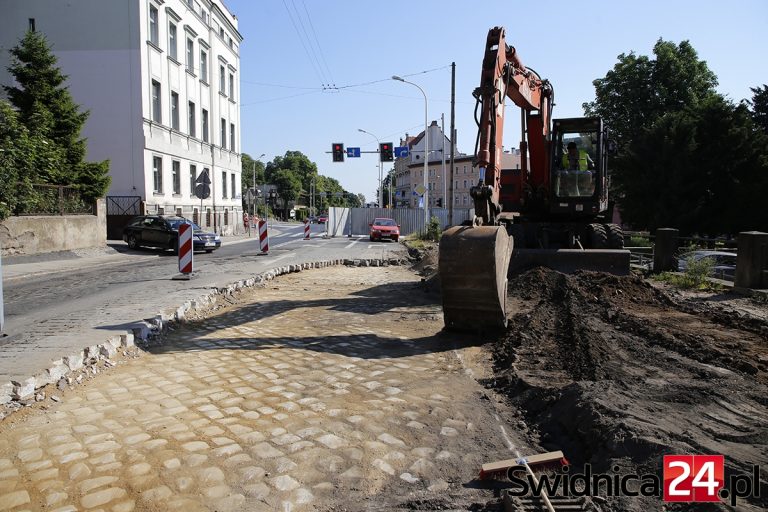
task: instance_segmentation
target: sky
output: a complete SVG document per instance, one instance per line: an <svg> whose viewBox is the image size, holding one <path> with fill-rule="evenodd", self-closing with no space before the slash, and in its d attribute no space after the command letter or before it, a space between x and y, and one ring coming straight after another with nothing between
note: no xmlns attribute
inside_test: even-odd
<svg viewBox="0 0 768 512"><path fill-rule="evenodd" d="M333 164L330 152L332 142L373 152L379 147L375 138L357 130L366 130L383 142L398 144L405 134L416 135L424 129L424 97L416 87L390 79L395 74L419 85L426 92L429 122L445 117L446 134L450 130L451 62L456 64L456 122L458 151L472 154L477 132L472 91L479 85L482 57L489 28L505 26L507 43L515 47L524 64L552 82L555 94L554 118L583 116L582 103L594 100L593 80L604 77L623 52L652 56L652 48L659 38L677 43L687 39L719 79L718 91L736 102L752 96L750 88L768 83L768 0L735 0L724 2L708 0L580 1L543 0L538 2L433 0L373 2L364 0L223 0L231 12L237 16L244 40L240 49L242 151L267 162L290 151L300 151L316 163L321 174L335 178L350 192L363 193L368 201L374 201L378 184L378 155L370 153ZM504 147L519 147L519 115L514 107L507 110ZM385 174L393 166L385 164Z"/></svg>

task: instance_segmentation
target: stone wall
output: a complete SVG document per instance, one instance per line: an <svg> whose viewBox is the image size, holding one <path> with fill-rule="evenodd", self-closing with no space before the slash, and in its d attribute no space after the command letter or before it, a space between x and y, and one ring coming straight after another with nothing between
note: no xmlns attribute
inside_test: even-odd
<svg viewBox="0 0 768 512"><path fill-rule="evenodd" d="M98 199L97 204L97 215L34 216L9 217L0 224L0 244L3 256L14 255L28 255L49 252L104 246L106 245L106 205L104 199Z"/></svg>

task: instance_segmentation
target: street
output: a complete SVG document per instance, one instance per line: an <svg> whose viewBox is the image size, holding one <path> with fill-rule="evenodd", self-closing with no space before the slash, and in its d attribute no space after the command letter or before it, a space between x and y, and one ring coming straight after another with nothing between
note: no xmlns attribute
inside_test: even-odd
<svg viewBox="0 0 768 512"><path fill-rule="evenodd" d="M410 510L415 504L464 509L493 497L486 486L464 485L476 478L480 465L490 459L506 458L519 443L497 413L503 406L490 401L466 364L478 350L465 339L443 334L440 307L421 285L419 276L404 267L354 268L339 266L283 276L263 287L241 291L234 305L170 333L159 347L71 389L55 390L57 400L6 420L0 428L0 510L183 510L187 512L198 510Z"/></svg>
<svg viewBox="0 0 768 512"><path fill-rule="evenodd" d="M155 317L162 312L173 312L186 301L192 300L209 291L247 278L276 266L343 258L386 258L395 253L405 255L401 245L390 243L371 244L367 238L343 238L323 239L324 225L312 225L312 239L303 241L303 224L275 223L271 227L269 256L259 255L258 240L254 238L236 237L225 238L221 249L210 254L195 253L195 277L189 281L171 280L178 272L177 258L170 253L149 249L129 250L124 242L110 242L110 250L81 258L47 261L34 258L4 258L3 264L5 311L6 318L5 337L0 339L0 382L25 379L43 370L50 361L104 341L108 336L131 329L141 320Z"/></svg>

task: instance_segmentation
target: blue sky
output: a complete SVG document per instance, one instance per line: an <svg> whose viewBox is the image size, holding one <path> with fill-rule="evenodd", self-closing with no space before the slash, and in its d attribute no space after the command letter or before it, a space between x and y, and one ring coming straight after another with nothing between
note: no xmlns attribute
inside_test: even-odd
<svg viewBox="0 0 768 512"><path fill-rule="evenodd" d="M224 0L228 8L237 16L244 39L241 49L242 145L244 152L269 160L290 150L299 150L316 163L321 173L338 179L345 188L373 200L378 180L377 155L368 154L336 164L326 152L334 141L372 151L378 147L374 137L358 132L359 128L375 134L381 141L397 142L407 133L416 135L423 129L424 99L416 87L391 80L392 75L406 76L426 90L430 120L439 120L444 112L447 133L450 120L450 63L456 62L456 126L459 151L472 153L476 134L471 92L479 83L483 47L489 28L498 25L506 27L508 43L516 47L524 64L551 81L555 89L554 117L583 116L582 103L594 99L593 79L604 77L622 52L649 55L659 37L677 43L688 39L719 80L718 90L735 101L752 96L748 89L768 82L768 3L764 0L735 0L728 2L677 0L632 2L587 0L524 2L488 0L481 2L420 0L382 2L335 0ZM519 146L519 114L509 109L505 135L505 147ZM334 84L339 90L323 90L323 84Z"/></svg>

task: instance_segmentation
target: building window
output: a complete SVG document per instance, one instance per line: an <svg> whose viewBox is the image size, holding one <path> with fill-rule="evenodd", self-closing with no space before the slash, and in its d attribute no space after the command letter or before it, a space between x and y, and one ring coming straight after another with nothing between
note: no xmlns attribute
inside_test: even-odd
<svg viewBox="0 0 768 512"><path fill-rule="evenodd" d="M221 148L226 148L226 133L227 125L226 120L222 118L221 120L220 139L220 144Z"/></svg>
<svg viewBox="0 0 768 512"><path fill-rule="evenodd" d="M229 212L228 208L225 208L224 211L224 224L226 227L229 223L228 221L229 219Z"/></svg>
<svg viewBox="0 0 768 512"><path fill-rule="evenodd" d="M234 100L234 74L230 72L229 77L229 94L230 98Z"/></svg>
<svg viewBox="0 0 768 512"><path fill-rule="evenodd" d="M209 124L208 122L209 118L207 109L202 109L202 118L201 120L202 124L201 128L202 132L202 139L205 143L209 141Z"/></svg>
<svg viewBox="0 0 768 512"><path fill-rule="evenodd" d="M223 170L222 175L222 198L227 198L227 172Z"/></svg>
<svg viewBox="0 0 768 512"><path fill-rule="evenodd" d="M195 197L196 179L197 179L196 172L196 165L190 164L189 170L190 180L190 197Z"/></svg>
<svg viewBox="0 0 768 512"><path fill-rule="evenodd" d="M211 218L211 210L212 209L208 208L206 210L206 226L210 227L212 223Z"/></svg>
<svg viewBox="0 0 768 512"><path fill-rule="evenodd" d="M149 11L149 30L150 42L155 45L159 45L158 22L158 11L156 7L150 4Z"/></svg>
<svg viewBox="0 0 768 512"><path fill-rule="evenodd" d="M231 176L231 186L232 196L233 198L236 197L236 177L234 173Z"/></svg>
<svg viewBox="0 0 768 512"><path fill-rule="evenodd" d="M190 101L188 103L188 132L191 137L196 137L196 107L194 102Z"/></svg>
<svg viewBox="0 0 768 512"><path fill-rule="evenodd" d="M191 38L187 38L186 43L186 67L189 72L194 73L194 43Z"/></svg>
<svg viewBox="0 0 768 512"><path fill-rule="evenodd" d="M153 193L162 193L163 184L162 183L162 158L154 155L153 160Z"/></svg>
<svg viewBox="0 0 768 512"><path fill-rule="evenodd" d="M169 55L172 59L177 60L177 26L173 23L169 23L169 47L168 49Z"/></svg>
<svg viewBox="0 0 768 512"><path fill-rule="evenodd" d="M161 86L159 82L152 80L152 120L158 123L162 123L161 96Z"/></svg>
<svg viewBox="0 0 768 512"><path fill-rule="evenodd" d="M224 39L225 33L223 27L220 27L219 30L219 36L223 39Z"/></svg>
<svg viewBox="0 0 768 512"><path fill-rule="evenodd" d="M179 97L177 92L171 92L171 127L175 130L179 130Z"/></svg>
<svg viewBox="0 0 768 512"><path fill-rule="evenodd" d="M225 85L226 78L225 77L226 74L224 65L220 65L220 71L219 75L220 81L220 87L219 92L223 94L227 93L226 92Z"/></svg>
<svg viewBox="0 0 768 512"><path fill-rule="evenodd" d="M463 195L463 204L466 205L468 204L468 197L465 193L465 195Z"/></svg>
<svg viewBox="0 0 768 512"><path fill-rule="evenodd" d="M200 54L200 75L202 80L207 83L208 81L208 55L206 51L201 49Z"/></svg>
<svg viewBox="0 0 768 512"><path fill-rule="evenodd" d="M463 180L463 188L467 188L467 180Z"/></svg>
<svg viewBox="0 0 768 512"><path fill-rule="evenodd" d="M197 208L194 208L192 217L193 219L193 223L200 225L200 221L199 216L200 216L199 211Z"/></svg>
<svg viewBox="0 0 768 512"><path fill-rule="evenodd" d="M231 151L235 152L235 126L232 122L230 125L230 147Z"/></svg>
<svg viewBox="0 0 768 512"><path fill-rule="evenodd" d="M180 194L180 162L173 159L172 164L172 186L173 194Z"/></svg>

